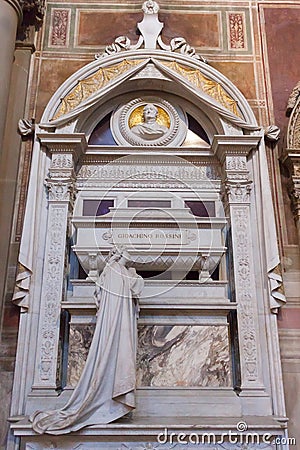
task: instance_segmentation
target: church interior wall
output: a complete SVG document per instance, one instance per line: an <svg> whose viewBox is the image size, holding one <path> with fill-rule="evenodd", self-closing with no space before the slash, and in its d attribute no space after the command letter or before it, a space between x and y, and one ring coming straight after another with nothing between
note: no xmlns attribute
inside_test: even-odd
<svg viewBox="0 0 300 450"><path fill-rule="evenodd" d="M290 434L300 442L299 420L300 406L298 399L300 395L300 271L299 238L291 209L287 187L289 176L284 167L280 167L279 159L285 149L288 120L286 116L286 107L290 93L300 78L300 54L298 46L300 39L300 2L296 1L289 5L279 2L256 2L211 1L207 2L173 1L171 6L167 0L160 2L160 20L166 24L162 36L167 41L176 35L183 36L195 47L197 52L207 59L209 64L230 79L243 93L253 110L259 125L264 126L275 124L281 128L281 137L277 144L267 147L267 153L280 246L287 304L279 314L278 319L287 414L290 419ZM137 39L136 23L142 19L141 5L134 2L84 2L74 0L67 2L47 2L43 26L35 37L36 52L32 55L26 108L16 108L20 94L18 90L11 93L10 104L12 111L8 129L15 134L17 121L23 113L39 122L48 102L60 85L73 73L94 59L95 53L101 53L117 36L127 35L134 43ZM9 417L9 403L15 354L19 310L10 302L13 290L16 262L25 202L32 145L30 139L22 143L19 165L21 169L17 172L15 163L12 169L14 187L9 198L9 205L14 204L14 211L7 210L11 223L10 251L1 332L0 355L0 388L6 400L0 404L0 417ZM5 419L0 422L0 448L5 448L7 424ZM27 81L17 77L14 82L23 92ZM9 145L21 145L11 138ZM20 60L16 51L15 65Z"/></svg>

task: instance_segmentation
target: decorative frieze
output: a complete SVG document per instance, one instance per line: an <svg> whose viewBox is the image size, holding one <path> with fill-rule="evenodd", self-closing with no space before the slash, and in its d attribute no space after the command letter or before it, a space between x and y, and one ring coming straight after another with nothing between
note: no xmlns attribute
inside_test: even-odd
<svg viewBox="0 0 300 450"><path fill-rule="evenodd" d="M192 181L209 180L216 180L220 178L218 171L218 167L214 165L209 166L205 165L198 167L191 164L178 165L168 164L169 163L147 164L141 165L133 160L131 165L122 165L114 163L103 165L83 165L79 171L78 176L79 179L92 179L125 181L142 179L143 180L161 180L165 179L169 182L182 180Z"/></svg>

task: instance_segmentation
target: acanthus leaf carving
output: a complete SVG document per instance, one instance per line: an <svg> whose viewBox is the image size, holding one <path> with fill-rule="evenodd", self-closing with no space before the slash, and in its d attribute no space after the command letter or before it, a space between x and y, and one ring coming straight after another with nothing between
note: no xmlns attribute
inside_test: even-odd
<svg viewBox="0 0 300 450"><path fill-rule="evenodd" d="M73 180L71 181L57 181L47 180L45 184L48 189L49 197L49 201L63 202L67 202L72 201L75 194L74 184Z"/></svg>
<svg viewBox="0 0 300 450"><path fill-rule="evenodd" d="M242 347L245 361L246 375L248 381L256 381L258 377L257 356L257 344L255 322L254 317L255 317L253 301L253 287L251 279L250 254L250 249L251 243L249 237L250 233L249 216L249 206L233 206L232 211L232 222L233 236L236 248L236 284L237 300L240 305L240 313L241 323L240 332L242 340Z"/></svg>
<svg viewBox="0 0 300 450"><path fill-rule="evenodd" d="M225 190L229 202L232 203L250 203L251 183L250 181L243 182L241 179L241 182L237 182L227 181Z"/></svg>
<svg viewBox="0 0 300 450"><path fill-rule="evenodd" d="M56 330L60 312L61 293L61 285L60 281L62 276L65 259L66 220L67 210L67 205L61 204L52 204L49 211L48 240L47 252L45 262L44 294L44 300L43 321L41 333L40 368L40 379L43 381L48 381L55 378L55 365L53 363L56 352Z"/></svg>

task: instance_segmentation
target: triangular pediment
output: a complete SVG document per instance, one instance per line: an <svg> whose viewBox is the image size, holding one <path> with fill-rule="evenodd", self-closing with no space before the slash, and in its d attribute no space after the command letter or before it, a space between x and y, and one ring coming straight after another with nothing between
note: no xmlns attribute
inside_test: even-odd
<svg viewBox="0 0 300 450"><path fill-rule="evenodd" d="M122 85L126 93L126 83L133 80L145 80L144 89L158 89L161 82L169 82L178 84L178 89L195 99L197 104L202 105L208 114L210 110L224 120L238 127L251 130L257 128L255 117L246 100L238 89L226 78L220 73L209 65L201 56L196 54L195 49L188 44L184 38L178 37L171 39L169 44L164 43L161 36L163 25L159 20L158 15L159 8L156 2L145 2L143 6L144 18L137 26L141 34L137 43L132 44L128 38L123 36L116 38L115 42L106 48L102 55L96 55L96 60L81 69L70 77L53 96L46 109L41 122L41 128L56 128L75 121L83 113L100 105L107 96L114 97L114 91ZM168 92L170 86L164 86L164 91Z"/></svg>

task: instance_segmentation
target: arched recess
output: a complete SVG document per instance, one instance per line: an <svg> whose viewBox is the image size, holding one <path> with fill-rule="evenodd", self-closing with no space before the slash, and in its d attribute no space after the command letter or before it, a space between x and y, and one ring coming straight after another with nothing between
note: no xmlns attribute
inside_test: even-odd
<svg viewBox="0 0 300 450"><path fill-rule="evenodd" d="M262 423L256 424L261 434L270 422L278 434L283 424L276 419L285 415L281 381L276 318L273 314L285 300L280 292L281 278L277 268L279 261L262 130L257 124L252 110L241 92L223 75L205 63L190 56L173 52L154 49L122 51L96 60L75 73L59 88L50 101L37 127L28 200L20 256L21 271L14 301L26 311L22 316L20 327L30 349L34 344L35 352L18 361L17 372L20 376L28 364L32 369L22 384L14 388L13 409L27 416L43 406L46 396L51 406L63 406L71 391L66 389L56 399L61 386L57 379L60 333L57 323L62 310L92 309L91 300L82 303L67 298L66 271L70 262L66 257L67 241L70 237L70 220L78 190L92 192L102 183L116 181L118 171L114 167L108 172L98 168L103 162L122 157L120 164L146 166L150 162L157 165L169 164L168 173L182 165L184 169L175 183L169 183L169 190L180 191L185 172L194 188L207 193L209 184L223 193L216 199L225 206L231 232L231 289L236 295L228 299L228 281L220 280L219 284L223 290L218 300L209 309L211 317L233 311L238 325L234 339L238 342L239 358L239 372L231 386L224 389L211 389L208 394L203 391L170 389L164 393L162 404L157 401L162 392L139 389L138 414L142 417L154 417L161 408L166 416L177 416L179 408L187 418L195 415L190 406L191 398L196 398L196 416L207 415L207 401L212 407L210 413L216 425L226 427L224 417L263 416ZM151 94L177 102L201 124L209 137L211 145L207 148L190 149L172 145L143 147L131 145L105 146L90 150L87 141L96 124L120 103L148 94L150 89ZM212 163L220 169L218 178L198 177L191 166L205 167ZM95 246L85 252L82 259L87 258L91 280L99 270ZM140 170L133 173L142 189L152 187L143 178ZM87 226L85 220L76 216L72 224L84 223L77 228L78 236ZM209 280L205 296L218 285ZM92 290L92 281L86 280L85 287L90 296ZM202 289L201 283L187 284ZM96 175L87 176L91 167ZM193 306L181 304L191 312ZM201 255L206 258L205 251L203 246ZM203 314L203 302L198 308ZM170 414L170 406L177 405ZM128 184L123 186L125 190L131 188ZM46 180L48 192L43 188ZM100 239L108 240L106 235Z"/></svg>

